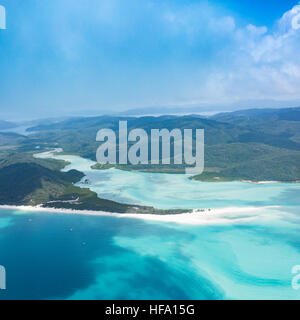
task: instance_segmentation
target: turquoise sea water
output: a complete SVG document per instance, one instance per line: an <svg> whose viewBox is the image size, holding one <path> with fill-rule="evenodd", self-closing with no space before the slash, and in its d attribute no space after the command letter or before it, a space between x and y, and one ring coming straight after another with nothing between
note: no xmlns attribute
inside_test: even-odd
<svg viewBox="0 0 300 320"><path fill-rule="evenodd" d="M88 216L38 212L34 213L0 209L0 265L5 266L7 273L7 290L0 292L0 299L173 299L300 299L300 291L294 290L291 285L293 276L291 272L293 265L300 265L300 184L275 184L257 185L239 182L217 183L201 183L188 180L186 176L134 173L116 170L100 171L90 170L90 162L77 157L63 156L73 161L65 170L75 168L85 172L91 182L90 187L103 197L154 205L161 208L187 207L191 208L214 207L257 207L247 214L234 211L227 213L226 222L192 225L108 216ZM280 208L266 208L265 205L280 205Z"/></svg>
<svg viewBox="0 0 300 320"><path fill-rule="evenodd" d="M59 155L50 157L57 159L69 161L70 165L66 166L64 171L76 169L85 173L83 180L88 179L90 183L88 186L80 183L76 184L81 187L87 187L96 192L102 198L128 203L153 206L162 209L191 208L213 208L255 206L284 205L289 206L300 205L300 184L287 184L281 183L259 184L255 184L237 181L233 182L225 182L209 183L190 180L188 175L180 174L165 174L155 173L131 172L119 170L113 168L108 170L94 170L90 168L95 162L77 156ZM44 155L42 153L40 157L49 157L49 155Z"/></svg>

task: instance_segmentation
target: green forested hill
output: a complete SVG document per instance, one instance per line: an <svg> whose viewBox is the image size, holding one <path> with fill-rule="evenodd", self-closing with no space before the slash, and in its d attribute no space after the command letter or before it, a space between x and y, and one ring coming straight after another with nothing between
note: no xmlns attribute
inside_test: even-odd
<svg viewBox="0 0 300 320"><path fill-rule="evenodd" d="M86 188L80 188L72 185L81 179L85 175L77 170L71 170L68 172L62 172L46 168L35 163L16 163L0 168L0 205L36 205L41 204L45 207L52 208L60 208L82 210L87 210L113 212L123 213L130 212L132 213L173 214L185 212L188 210L159 210L151 207L123 204L112 201L99 198L96 193Z"/></svg>
<svg viewBox="0 0 300 320"><path fill-rule="evenodd" d="M218 114L212 117L212 119L223 122L244 127L255 131L261 134L262 133L269 135L274 135L281 139L292 141L295 142L300 143L300 107L296 108L272 109L255 109L245 110L228 113L224 113ZM284 144L283 147L287 147Z"/></svg>
<svg viewBox="0 0 300 320"><path fill-rule="evenodd" d="M1 132L0 133L0 146L4 146L17 145L23 142L27 139L26 137L15 133Z"/></svg>
<svg viewBox="0 0 300 320"><path fill-rule="evenodd" d="M220 121L227 121L229 122L244 118L247 119L263 119L283 120L296 121L300 121L300 107L295 107L293 108L263 109L249 109L230 112L222 113L217 114L211 117L211 119L216 119Z"/></svg>
<svg viewBox="0 0 300 320"><path fill-rule="evenodd" d="M71 183L79 181L82 178L83 174L75 170L70 171L65 173L48 169L35 163L17 163L1 168L0 171L0 204L30 204L34 205L46 202L61 195L64 191Z"/></svg>
<svg viewBox="0 0 300 320"><path fill-rule="evenodd" d="M128 120L128 130L136 128L143 128L150 134L151 129L160 129L165 128L171 130L175 128L186 129L205 129L205 173L196 179L218 181L226 179L276 180L289 181L300 180L299 168L300 164L300 108L288 108L286 109L254 109L216 115L210 118L205 118L198 116L170 116L148 117L116 117L108 116L81 118L70 118L64 121L36 126L30 129L32 133L26 139L18 141L12 156L8 145L2 146L0 141L0 165L7 162L8 153L10 155L9 159L21 158L26 155L36 152L36 148L43 150L47 148L62 147L65 153L73 154L96 160L96 151L99 145L96 141L96 134L99 129L108 128L114 129L118 133L118 125L120 120ZM155 166L129 166L122 166L123 169L138 170L147 170L165 172L182 172L185 167L159 165ZM40 165L53 165L44 160Z"/></svg>
<svg viewBox="0 0 300 320"><path fill-rule="evenodd" d="M171 130L175 128L205 129L205 174L195 178L216 181L223 179L279 180L288 181L300 180L300 123L297 119L300 108L291 109L269 109L247 110L232 113L220 114L208 119L197 116L166 116L133 118L135 117L113 117L105 116L101 117L69 119L63 122L31 128L39 133L31 137L41 142L47 141L51 144L56 144L64 149L66 153L76 154L94 160L99 143L95 141L97 131L102 128L113 128L117 133L119 120L128 120L128 130L135 128L144 128L149 134L151 129L156 128L160 129L165 128ZM176 166L129 166L122 166L123 169L160 171L169 172L182 172L183 168Z"/></svg>

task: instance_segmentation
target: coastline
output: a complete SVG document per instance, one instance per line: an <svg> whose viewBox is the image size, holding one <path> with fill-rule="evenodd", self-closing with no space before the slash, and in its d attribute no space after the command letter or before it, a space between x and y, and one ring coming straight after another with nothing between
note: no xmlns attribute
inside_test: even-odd
<svg viewBox="0 0 300 320"><path fill-rule="evenodd" d="M284 183L291 184L300 183L300 180L290 181L275 181L277 180L271 181L260 181L244 180L238 180L236 181L246 182L244 183L260 184L267 184Z"/></svg>
<svg viewBox="0 0 300 320"><path fill-rule="evenodd" d="M271 184L280 183L291 184L300 183L300 180L285 181L275 180L265 180L257 181L245 179L239 178L241 179L235 179L228 181L229 182L239 182L255 184ZM55 148L50 150L37 153L33 155L36 158L45 158L56 159L55 157L55 153L57 153L59 157L60 156L64 155L69 156L74 156L74 154L63 154L63 148L58 147L60 148ZM89 167L93 170L108 170L112 168L119 170L131 172L153 173L172 174L186 175L183 173L170 172L158 171L149 171L137 170L122 168L118 168L117 169L115 165L113 165L109 168L101 169L97 168L93 168L94 166L99 164L97 162L93 162L95 163ZM218 180L218 179L206 181L199 180L197 179L193 179L197 176L191 176L190 179L195 181L202 182L227 182L227 181ZM82 159L89 160L91 159L84 158Z"/></svg>
<svg viewBox="0 0 300 320"><path fill-rule="evenodd" d="M235 207L215 208L201 212L202 209L196 209L189 213L161 215L153 214L120 213L114 213L102 211L81 210L50 208L40 206L34 206L0 205L0 209L5 209L14 211L27 212L63 214L95 216L104 216L120 218L130 218L161 222L167 222L190 225L203 225L228 224L246 222L251 222L258 218L270 218L270 215L259 213L263 210L282 208L280 206L246 207ZM275 216L274 211L272 215L273 219Z"/></svg>
<svg viewBox="0 0 300 320"><path fill-rule="evenodd" d="M92 210L59 208L54 205L53 208L43 206L43 204L35 206L21 206L15 205L11 206L7 205L0 206L0 209L16 210L26 212L43 212L48 213L81 215L98 216L109 216L119 218L130 218L164 222L168 222L191 225L235 223L253 221L254 219L261 218L266 216L264 210L280 208L280 206L262 206L258 207L254 206L214 208L210 209L194 209L189 212L184 210L180 213L172 213L172 210L166 214L150 213L139 213L129 210L129 212L123 213L103 211ZM55 153L60 153L64 150L60 148L55 149L33 155L37 158L52 158L56 159ZM263 181L241 180L235 180L240 182L256 184L263 184L282 183L279 181ZM275 217L280 212L273 210L272 213ZM272 218L269 214L267 218ZM295 181L299 183L300 181Z"/></svg>

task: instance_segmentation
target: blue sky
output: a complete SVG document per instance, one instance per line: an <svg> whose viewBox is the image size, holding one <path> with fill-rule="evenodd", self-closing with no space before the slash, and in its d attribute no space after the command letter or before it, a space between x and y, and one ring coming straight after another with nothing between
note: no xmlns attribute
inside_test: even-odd
<svg viewBox="0 0 300 320"><path fill-rule="evenodd" d="M251 107L293 106L300 105L300 5L295 1L284 0L280 1L237 0L217 1L186 0L41 0L0 0L0 4L6 8L7 30L0 30L0 118L13 119L34 118L50 116L71 115L93 111L119 111L133 108L159 106L164 107L180 106L184 107L199 106L199 111L223 110Z"/></svg>

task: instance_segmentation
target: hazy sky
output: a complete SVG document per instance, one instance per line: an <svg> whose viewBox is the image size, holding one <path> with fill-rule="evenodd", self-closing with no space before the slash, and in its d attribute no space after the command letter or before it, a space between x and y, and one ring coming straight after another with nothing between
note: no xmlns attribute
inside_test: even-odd
<svg viewBox="0 0 300 320"><path fill-rule="evenodd" d="M183 0L0 0L0 4L6 8L7 30L0 30L0 118L34 118L48 116L72 115L85 110L98 110L119 111L133 108L157 106L166 106L200 106L198 111L217 108L244 107L300 104L300 6L296 1L282 0L228 0L221 1Z"/></svg>

